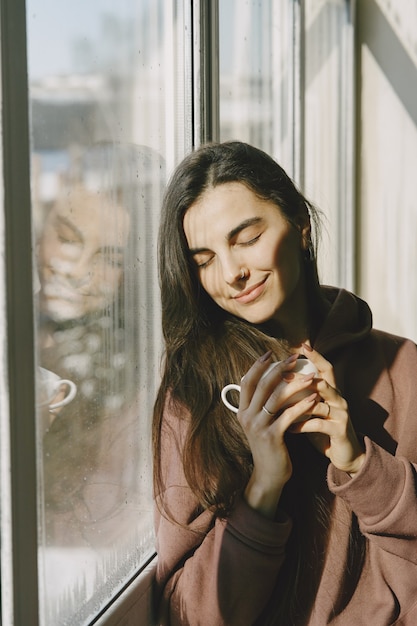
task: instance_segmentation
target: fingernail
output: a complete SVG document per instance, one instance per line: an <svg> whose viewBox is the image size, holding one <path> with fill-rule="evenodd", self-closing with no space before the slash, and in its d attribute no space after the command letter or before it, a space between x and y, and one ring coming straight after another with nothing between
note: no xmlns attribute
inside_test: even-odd
<svg viewBox="0 0 417 626"><path fill-rule="evenodd" d="M268 352L261 356L258 360L261 362L265 362L270 359L270 358L272 354L272 350L269 350Z"/></svg>
<svg viewBox="0 0 417 626"><path fill-rule="evenodd" d="M300 355L296 354L297 353L291 355L283 361L283 363L288 364L289 364L297 360L299 356Z"/></svg>
<svg viewBox="0 0 417 626"><path fill-rule="evenodd" d="M313 349L310 345L306 343L302 343L303 348L309 352L312 352L313 350Z"/></svg>
<svg viewBox="0 0 417 626"><path fill-rule="evenodd" d="M295 374L290 372L289 373L285 373L282 377L282 378L284 381L288 382L294 379L295 378Z"/></svg>

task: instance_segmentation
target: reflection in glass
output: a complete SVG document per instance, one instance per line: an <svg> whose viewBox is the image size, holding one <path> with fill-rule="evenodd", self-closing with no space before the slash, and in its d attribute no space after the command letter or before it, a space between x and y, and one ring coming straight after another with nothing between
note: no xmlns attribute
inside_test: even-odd
<svg viewBox="0 0 417 626"><path fill-rule="evenodd" d="M58 4L50 0L29 0L27 6L32 148L32 211L36 270L34 292L37 315L37 415L39 474L39 564L41 625L88 623L121 589L154 551L150 451L150 423L161 357L159 291L156 262L156 244L161 196L168 172L190 147L184 143L192 133L183 126L190 100L185 92L184 13L181 2L169 0L86 3L81 0Z"/></svg>
<svg viewBox="0 0 417 626"><path fill-rule="evenodd" d="M152 201L161 182L154 175L160 176L161 159L148 147L102 144L84 151L62 179L56 200L45 208L36 248L39 288L37 296L39 314L38 337L39 374L59 377L74 385L77 393L63 405L61 396L70 397L64 383L48 401L38 406L38 421L42 439L43 476L42 562L45 588L49 603L55 593L57 598L66 590L68 581L74 573L67 563L74 563L78 592L74 597L78 606L88 599L88 585L113 587L112 574L128 573L137 563L138 554L131 546L150 545L150 489L141 477L150 470L146 438L148 432L147 393L149 380L146 367L138 367L142 356L152 353L152 298L148 277L140 268L146 261ZM61 573L65 561L66 576Z"/></svg>

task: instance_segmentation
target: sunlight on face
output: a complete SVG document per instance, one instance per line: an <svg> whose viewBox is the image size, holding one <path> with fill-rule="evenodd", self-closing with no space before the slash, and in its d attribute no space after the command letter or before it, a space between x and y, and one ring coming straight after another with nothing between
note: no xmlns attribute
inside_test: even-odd
<svg viewBox="0 0 417 626"><path fill-rule="evenodd" d="M42 312L58 322L78 318L104 308L114 299L123 276L124 254L129 232L129 216L124 208L112 204L101 195L78 188L58 201L48 214L39 244L38 255L40 283L41 281L40 304Z"/></svg>
<svg viewBox="0 0 417 626"><path fill-rule="evenodd" d="M187 211L184 218L184 231L202 286L218 305L228 312L254 323L261 323L271 319L277 320L290 315L294 305L304 299L301 234L288 222L275 204L261 199L242 183L232 182L209 188Z"/></svg>

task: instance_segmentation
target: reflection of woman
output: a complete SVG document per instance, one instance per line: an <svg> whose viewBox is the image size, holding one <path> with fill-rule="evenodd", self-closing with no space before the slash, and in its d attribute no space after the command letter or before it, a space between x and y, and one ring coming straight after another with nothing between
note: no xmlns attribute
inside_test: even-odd
<svg viewBox="0 0 417 626"><path fill-rule="evenodd" d="M151 305L146 299L146 283L139 267L148 252L141 236L150 218L150 202L161 181L152 182L152 176L160 176L159 163L148 148L105 144L97 146L85 154L82 166L83 179L68 180L58 199L48 214L38 244L38 263L41 288L39 295L40 324L39 331L39 361L41 366L76 382L78 395L70 404L59 410L44 438L44 471L47 543L64 544L106 544L111 537L122 536L124 524L138 525L138 481L141 460L131 447L139 443L138 370L139 351L147 348L140 344L138 318L152 314ZM147 306L139 313L139 290Z"/></svg>
<svg viewBox="0 0 417 626"><path fill-rule="evenodd" d="M129 233L129 212L114 199L104 197L97 191L93 192L79 185L58 199L46 218L39 245L39 271L42 288L40 295L40 308L43 314L58 322L79 318L103 310L113 301L121 283L124 264L124 255Z"/></svg>
<svg viewBox="0 0 417 626"><path fill-rule="evenodd" d="M158 561L157 586L161 624L259 625L392 624L417 624L417 395L415 387L416 347L412 342L371 329L371 313L366 303L347 291L319 286L310 221L317 214L271 157L248 145L233 142L202 147L180 164L166 193L161 225L160 266L166 358L164 375L154 412L154 454ZM222 405L219 394L226 383L239 381L243 375L238 416ZM320 372L318 378L293 374L296 356L310 359ZM261 380L272 359L288 359ZM308 392L306 398L283 408L300 389Z"/></svg>

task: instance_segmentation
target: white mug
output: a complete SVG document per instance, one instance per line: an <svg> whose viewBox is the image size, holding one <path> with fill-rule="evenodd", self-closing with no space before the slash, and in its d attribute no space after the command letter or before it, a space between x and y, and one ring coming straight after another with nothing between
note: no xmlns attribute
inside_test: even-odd
<svg viewBox="0 0 417 626"><path fill-rule="evenodd" d="M318 371L312 362L306 359L298 359L295 364L295 367L289 371L306 375L311 373L318 374ZM238 408L229 402L227 395L229 391L234 390L238 391L240 393L241 389L240 385L234 383L230 383L223 388L221 394L221 398L226 407L236 413L238 412ZM292 396L290 401L283 405L282 409L297 402L311 394L310 390L306 389L298 392ZM262 378L266 376L270 371L280 363L283 361L279 361L271 364L263 375ZM283 380L277 384L276 389L284 388L287 383Z"/></svg>
<svg viewBox="0 0 417 626"><path fill-rule="evenodd" d="M74 398L77 392L77 388L74 382L68 379L63 379L53 372L42 367L39 367L39 392L41 400L39 406L48 406L49 412L69 404ZM63 386L68 387L68 392L62 400L56 402L52 402L60 392Z"/></svg>

